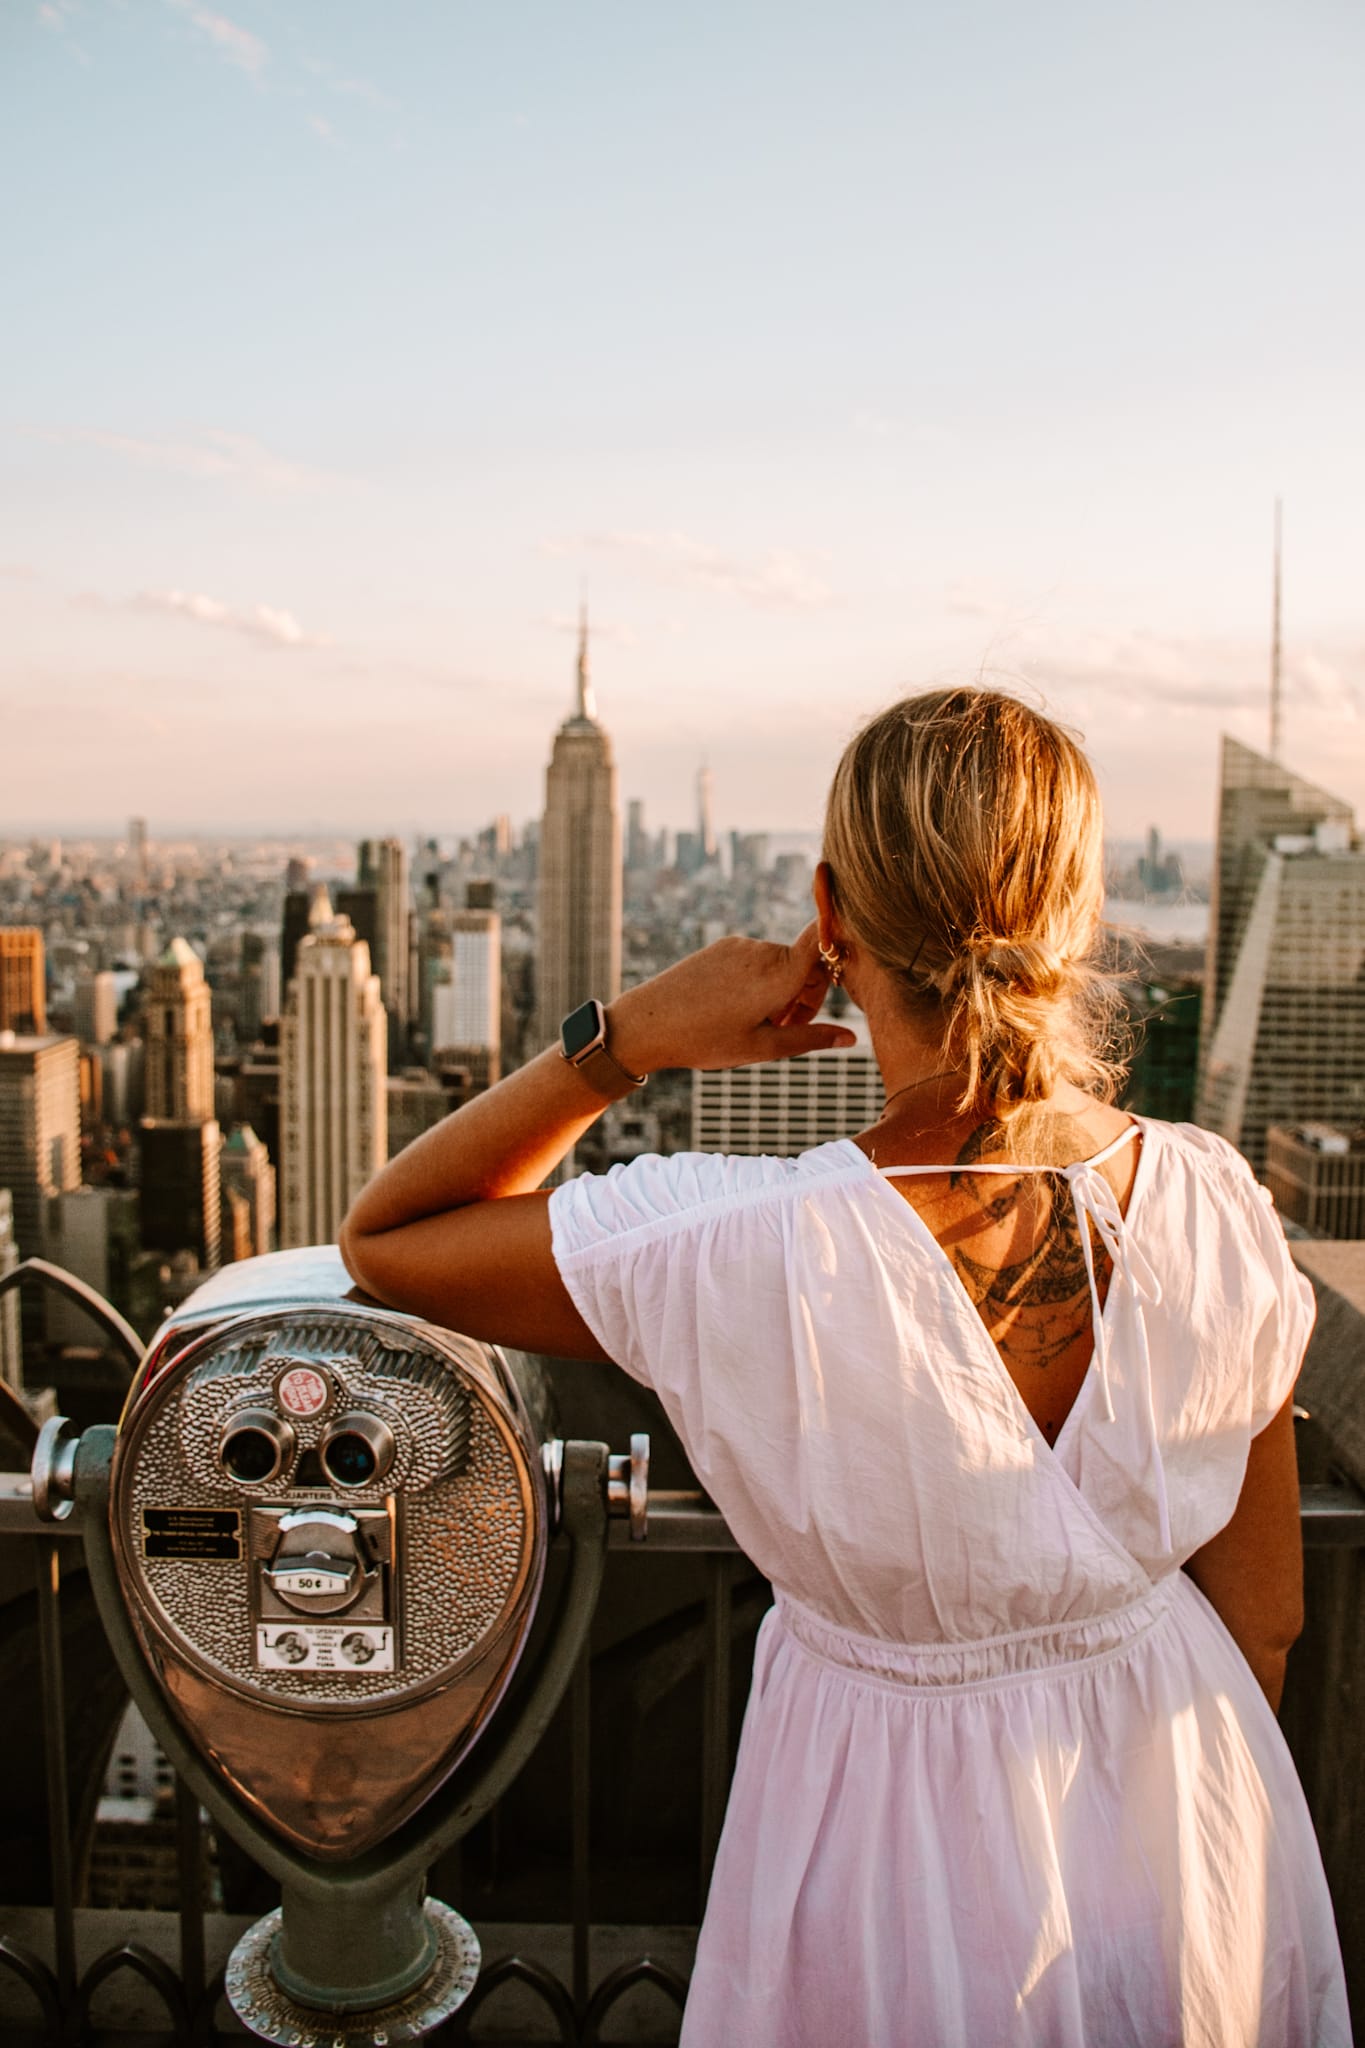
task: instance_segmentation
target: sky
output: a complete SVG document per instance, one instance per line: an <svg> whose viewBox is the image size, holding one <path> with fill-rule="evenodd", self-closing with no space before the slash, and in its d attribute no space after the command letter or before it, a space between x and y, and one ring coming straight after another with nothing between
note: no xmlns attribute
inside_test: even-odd
<svg viewBox="0 0 1365 2048"><path fill-rule="evenodd" d="M1365 13L1350 0L919 4L841 0L585 0L222 0L0 0L0 462L0 831L110 829L135 812L157 829L455 832L539 813L551 737L571 706L577 605L587 590L596 691L626 797L643 797L650 823L687 824L704 757L722 830L813 827L841 744L870 712L912 690L980 676L1023 691L1084 733L1100 772L1112 835L1211 836L1219 731L1266 744L1274 499L1284 497L1285 759L1365 809L1365 384L1362 380Z"/></svg>

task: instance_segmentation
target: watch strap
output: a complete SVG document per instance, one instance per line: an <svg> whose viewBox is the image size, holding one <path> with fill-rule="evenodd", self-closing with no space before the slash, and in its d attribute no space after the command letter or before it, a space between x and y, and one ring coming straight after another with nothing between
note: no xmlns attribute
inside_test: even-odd
<svg viewBox="0 0 1365 2048"><path fill-rule="evenodd" d="M592 1046L584 1055L572 1063L593 1089L608 1100L622 1099L643 1085L646 1077L633 1075L613 1057L604 1044Z"/></svg>

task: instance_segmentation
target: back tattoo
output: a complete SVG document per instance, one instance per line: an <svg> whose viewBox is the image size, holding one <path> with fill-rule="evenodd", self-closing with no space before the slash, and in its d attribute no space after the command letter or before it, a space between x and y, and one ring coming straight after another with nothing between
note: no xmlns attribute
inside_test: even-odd
<svg viewBox="0 0 1365 2048"><path fill-rule="evenodd" d="M1089 1329L1092 1310L1080 1225L1067 1182L1060 1172L1021 1174L1018 1179L972 1173L973 1164L1007 1156L1035 1163L1064 1165L1085 1157L1093 1143L1078 1119L1063 1114L1022 1112L1007 1128L993 1120L978 1126L961 1149L949 1185L967 1194L993 1224L1031 1224L1037 1239L1025 1256L994 1265L950 1244L943 1245L994 1341L1005 1344L1013 1365L1046 1370ZM1101 1243L1094 1241L1096 1275L1102 1297L1109 1277L1109 1261Z"/></svg>

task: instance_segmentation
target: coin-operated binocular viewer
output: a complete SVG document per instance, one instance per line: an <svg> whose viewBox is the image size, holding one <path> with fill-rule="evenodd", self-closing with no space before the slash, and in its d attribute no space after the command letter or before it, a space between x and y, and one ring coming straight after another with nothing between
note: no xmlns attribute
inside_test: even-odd
<svg viewBox="0 0 1365 2048"><path fill-rule="evenodd" d="M566 1686L597 1600L609 1511L628 1513L643 1535L648 1440L635 1438L630 1460L552 1436L547 1389L537 1363L353 1297L338 1255L322 1250L276 1254L234 1266L202 1286L160 1332L135 1378L118 1430L47 1424L34 1460L34 1502L49 1517L79 1510L91 1579L109 1638L134 1698L177 1769L219 1822L282 1885L282 1905L242 1937L228 1966L227 1994L240 2019L262 2039L290 2044L396 2042L420 2037L454 2012L477 1978L479 1945L460 1915L424 1893L427 1867L489 1808L535 1745ZM556 1529L571 1553L556 1614L540 1617L534 1653L523 1661Z"/></svg>

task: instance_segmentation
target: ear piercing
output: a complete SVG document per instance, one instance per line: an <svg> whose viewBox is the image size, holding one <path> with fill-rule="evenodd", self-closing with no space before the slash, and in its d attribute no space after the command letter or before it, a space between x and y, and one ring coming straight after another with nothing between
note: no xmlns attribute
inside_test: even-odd
<svg viewBox="0 0 1365 2048"><path fill-rule="evenodd" d="M842 980L844 964L844 956L838 948L821 944L818 948L819 957L826 969L832 986L838 987Z"/></svg>

